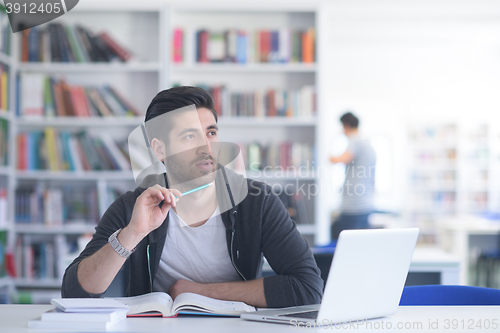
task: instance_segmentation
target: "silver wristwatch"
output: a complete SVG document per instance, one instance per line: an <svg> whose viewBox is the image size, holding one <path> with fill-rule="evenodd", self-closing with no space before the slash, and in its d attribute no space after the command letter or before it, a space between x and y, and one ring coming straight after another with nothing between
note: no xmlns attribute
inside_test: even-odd
<svg viewBox="0 0 500 333"><path fill-rule="evenodd" d="M117 238L117 236L122 229L119 229L113 233L108 239L108 241L111 245L114 250L121 256L125 258L127 258L137 249L135 248L129 251L121 245Z"/></svg>

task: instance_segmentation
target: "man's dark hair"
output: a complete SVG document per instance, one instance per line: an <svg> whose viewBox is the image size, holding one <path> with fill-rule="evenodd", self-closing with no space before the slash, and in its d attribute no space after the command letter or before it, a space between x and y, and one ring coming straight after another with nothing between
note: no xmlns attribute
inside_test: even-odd
<svg viewBox="0 0 500 333"><path fill-rule="evenodd" d="M350 112L348 112L341 116L340 120L344 126L345 125L346 125L352 128L358 128L359 123L359 119Z"/></svg>
<svg viewBox="0 0 500 333"><path fill-rule="evenodd" d="M156 138L162 139L167 137L174 124L170 123L166 124L158 121L150 121L153 119L166 113L194 104L197 109L201 108L205 108L209 110L213 113L216 123L218 119L216 110L214 108L214 102L212 96L205 90L199 87L185 86L180 86L164 90L158 93L152 100L147 109L145 117L145 125L149 140Z"/></svg>
<svg viewBox="0 0 500 333"><path fill-rule="evenodd" d="M149 105L146 112L145 121L146 122L160 115L186 106L194 104L197 109L202 108L209 109L213 114L217 122L217 113L214 107L214 102L212 96L207 91L202 88L189 86L180 86L164 90L158 93L153 99Z"/></svg>

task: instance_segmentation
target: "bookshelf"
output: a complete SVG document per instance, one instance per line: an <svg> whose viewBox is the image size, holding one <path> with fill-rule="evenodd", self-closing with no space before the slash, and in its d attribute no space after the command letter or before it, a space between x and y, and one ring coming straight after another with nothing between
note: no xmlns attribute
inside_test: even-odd
<svg viewBox="0 0 500 333"><path fill-rule="evenodd" d="M195 10L191 7L162 3L133 4L126 2L118 9L112 4L105 1L92 1L80 4L67 15L53 21L69 26L81 24L95 32L105 31L136 56L129 62L21 62L22 37L13 38L12 57L6 58L14 76L26 77L40 75L67 82L69 86L111 85L139 110L144 111L152 98L157 92L178 83L185 84L226 87L229 93L254 93L258 90L298 91L304 87L314 87L316 103L312 106L312 94L308 116L223 116L218 119L222 140L249 145L257 143L263 146L278 145L284 142L308 144L313 158L307 169L263 170L247 170L247 177L269 182L277 191L291 184L294 188L319 186L320 179L314 168L321 163L321 157L316 155L321 145L318 141L322 129L319 96L320 62L260 63L198 63L191 61L173 63L171 56L171 38L174 28L182 26L191 31L195 29L246 29L250 31L280 29L285 28L305 31L310 28L318 29L319 8L315 5L297 6L237 5L227 6L215 4ZM129 117L23 116L15 102L13 112L0 112L0 117L12 122L9 147L10 161L8 166L0 168L0 179L11 179L9 201L13 209L9 223L13 236L10 243L23 257L17 268L19 273L13 281L19 292L31 292L34 299L45 301L54 295L60 287L63 270L80 251L98 219L73 221L67 220L55 225L20 223L14 219L16 191L23 190L29 193L40 187L44 189L61 189L67 184L96 192L98 212L100 217L117 194L135 188L131 170L84 170L78 171L38 169L18 170L17 163L19 156L16 141L18 135L52 128L56 133L66 131L71 134L83 131L95 136L104 131L117 140L122 140L143 121L142 115ZM311 244L324 243L329 239L329 226L328 215L313 195L306 199L297 197L301 204L300 212L295 211L295 215L308 223L298 223L298 229ZM45 253L53 253L54 259L43 259L54 271L41 274L38 267L26 276L26 261L40 260ZM15 101L20 88L11 80L11 100Z"/></svg>
<svg viewBox="0 0 500 333"><path fill-rule="evenodd" d="M169 6L169 16L168 27L172 40L168 54L170 61L167 72L167 85L184 84L213 88L222 86L234 100L239 96L253 96L271 90L277 94L284 90L289 96L291 91L298 91L304 87L314 86L316 95L319 90L318 59L292 59L293 47L289 57L279 58L270 56L263 60L262 51L257 40L265 33L289 33L291 37L298 31L305 33L311 29L318 32L318 5L295 5L279 6L259 3L258 5L233 4L228 6L214 4L210 5L192 6L178 4ZM308 112L307 116L287 115L269 115L269 110L249 111L258 116L236 116L234 105L228 102L224 106L224 95L222 96L222 111L219 120L219 135L221 140L240 144L245 155L252 145L259 144L259 155L267 153L270 145L278 145L284 142L310 144L312 157L308 166L300 168L282 164L279 168L268 168L262 159L260 169L246 170L247 177L268 182L278 194L287 186L293 186L295 191L302 187L307 189L319 185L319 177L315 174L316 162L321 157L316 156L319 131L318 119L321 112L317 96L313 112ZM329 234L329 223L315 223L324 212L317 212L322 209L319 201L312 196L304 200L303 205L309 223L302 224L297 216L298 228L311 245L326 242L325 234ZM225 35L226 56L222 61L203 62L203 47L202 34L208 31L212 49L206 49L208 59L218 58L216 47L222 48L222 44L215 39ZM181 42L177 44L175 33L182 32ZM236 47L232 49L231 38L237 38ZM275 53L282 55L283 48ZM314 52L318 48L316 39ZM246 45L240 48L240 41ZM178 53L183 55L177 58Z"/></svg>
<svg viewBox="0 0 500 333"><path fill-rule="evenodd" d="M470 122L452 120L434 124L412 124L409 131L410 154L413 159L409 172L411 191L408 213L410 223L421 228L421 232L424 241L430 244L439 243L438 234L440 221L446 216L460 214L487 215L499 212L500 207L498 203L499 174L498 169L500 158L498 147L499 134L498 125L484 121Z"/></svg>
<svg viewBox="0 0 500 333"><path fill-rule="evenodd" d="M9 143L13 137L12 131L13 123L13 118L11 110L11 88L12 66L10 28L8 24L8 18L5 12L5 8L2 3L0 6L0 303L9 303L9 296L14 287L12 279L7 274L7 256L9 240L13 236L10 203L13 197L14 184L12 179L13 171L11 164L12 158L12 152L9 148Z"/></svg>
<svg viewBox="0 0 500 333"><path fill-rule="evenodd" d="M42 61L22 61L23 38L20 34L13 36L12 57L7 58L15 76L21 77L21 83L16 87L16 80L12 80L12 100L16 100L16 93L22 94L23 78L38 77L49 77L55 81L63 80L71 87L99 87L110 85L141 114L133 116L110 116L94 115L89 117L69 116L25 116L23 110L23 96L18 96L22 103L14 103L14 112L0 112L0 116L11 121L12 126L9 152L12 156L8 166L0 168L0 181L4 172L12 180L10 202L13 211L9 226L13 236L10 242L17 255L16 276L11 280L18 291L13 299L28 299L34 302L47 302L53 297L59 297L62 278L65 269L83 248L90 238L100 217L118 194L135 188L131 170L81 170L73 171L62 169L55 171L45 167L33 167L19 170L18 162L21 155L16 146L19 135L45 131L49 127L56 133L67 132L72 135L82 132L95 136L105 131L114 140L125 140L132 129L142 123L144 111L152 98L164 85L163 41L167 39L162 28L165 18L165 8L161 3L144 5L125 5L117 9L111 4L105 5L101 2L81 4L73 9L71 13L39 27L41 35L50 23L62 24L64 28L81 25L95 33L105 32L121 46L133 54L133 58L126 62L119 61L107 62L53 62L46 59ZM38 198L45 205L56 210L67 205L66 198L81 196L84 203L92 199L93 215L72 216L66 211L59 215L43 216L43 220L33 221L33 215L22 215L19 202L22 197ZM51 195L49 201L41 192ZM47 101L43 100L44 113Z"/></svg>

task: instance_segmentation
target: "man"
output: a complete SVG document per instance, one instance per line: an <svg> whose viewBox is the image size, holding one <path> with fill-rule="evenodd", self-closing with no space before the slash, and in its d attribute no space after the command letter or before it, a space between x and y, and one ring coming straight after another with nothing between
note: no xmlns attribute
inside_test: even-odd
<svg viewBox="0 0 500 333"><path fill-rule="evenodd" d="M347 229L362 229L369 228L369 223L368 219L370 214L373 210L373 201L374 183L376 159L375 151L367 139L360 137L358 129L359 119L349 112L341 116L340 120L343 126L344 133L348 138L349 144L345 152L341 155L337 157L330 156L331 163L342 163L346 165L345 179L342 194L342 200L341 213L337 220L333 225L331 239L337 240L341 231Z"/></svg>
<svg viewBox="0 0 500 333"><path fill-rule="evenodd" d="M219 299L240 301L259 307L280 307L320 303L323 285L317 266L307 243L297 230L280 200L265 183L244 178L217 163L218 137L217 117L211 96L201 88L189 87L177 87L160 92L152 101L146 113L146 129L155 156L164 163L167 171L166 188L158 184L146 188L140 187L121 196L109 207L96 228L96 232L85 249L66 270L62 287L62 297L100 297L106 290L128 257L130 262L128 295L133 296L154 291L168 292L173 298L184 292L191 292ZM261 278L263 254L275 272L275 276ZM182 197L180 192L208 183L216 184ZM168 122L152 121L167 116L173 115ZM190 105L195 105L194 111L179 112ZM248 195L239 197L248 190Z"/></svg>

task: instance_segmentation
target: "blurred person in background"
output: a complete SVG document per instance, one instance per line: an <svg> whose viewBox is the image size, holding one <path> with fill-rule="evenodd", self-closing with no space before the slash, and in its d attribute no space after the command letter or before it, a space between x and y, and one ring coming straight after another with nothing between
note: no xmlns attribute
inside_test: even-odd
<svg viewBox="0 0 500 333"><path fill-rule="evenodd" d="M342 190L342 202L340 210L340 214L332 226L331 237L332 240L337 240L341 231L348 229L364 229L369 228L369 216L373 211L373 202L376 156L374 149L367 138L360 136L358 129L359 123L359 119L350 112L346 112L340 119L343 126L343 130L349 141L346 151L341 155L336 157L330 156L330 163L343 163L346 167L344 184Z"/></svg>

